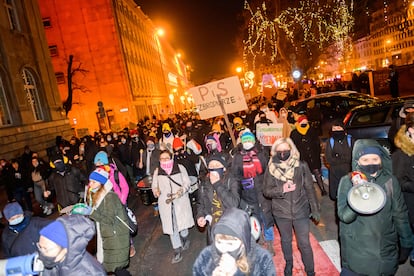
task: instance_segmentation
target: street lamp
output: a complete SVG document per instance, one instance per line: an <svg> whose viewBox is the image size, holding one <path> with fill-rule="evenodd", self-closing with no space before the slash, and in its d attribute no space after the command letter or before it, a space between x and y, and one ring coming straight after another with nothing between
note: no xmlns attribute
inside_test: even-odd
<svg viewBox="0 0 414 276"><path fill-rule="evenodd" d="M167 84L164 69L161 53L161 45L159 37L160 37L164 36L165 32L162 28L157 28L154 35L155 37L157 49L160 65L161 72L165 90L162 94L166 95L168 92ZM171 100L171 93L170 95L170 100L173 102L173 99Z"/></svg>

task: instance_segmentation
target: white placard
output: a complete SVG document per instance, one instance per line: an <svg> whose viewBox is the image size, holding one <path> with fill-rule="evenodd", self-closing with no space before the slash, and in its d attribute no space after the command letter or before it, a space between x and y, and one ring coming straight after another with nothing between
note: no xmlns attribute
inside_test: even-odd
<svg viewBox="0 0 414 276"><path fill-rule="evenodd" d="M282 137L283 129L283 124L279 123L274 124L274 123L267 124L263 123L258 123L256 126L256 136L260 143L264 146L272 146L274 142L278 139Z"/></svg>
<svg viewBox="0 0 414 276"><path fill-rule="evenodd" d="M238 76L234 76L217 81L210 82L196 87L190 88L189 91L192 95L201 119L206 119L218 116L223 115L218 98L220 96L224 109L227 114L245 110L248 108Z"/></svg>

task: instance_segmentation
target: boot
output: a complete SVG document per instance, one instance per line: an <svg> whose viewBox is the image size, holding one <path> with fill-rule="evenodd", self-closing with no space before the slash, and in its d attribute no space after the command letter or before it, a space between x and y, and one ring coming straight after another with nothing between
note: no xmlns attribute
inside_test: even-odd
<svg viewBox="0 0 414 276"><path fill-rule="evenodd" d="M311 271L313 272L306 272L307 274L307 276L314 276L315 274L315 272Z"/></svg>
<svg viewBox="0 0 414 276"><path fill-rule="evenodd" d="M174 253L171 263L173 264L178 263L182 260L181 249L182 251L181 247L177 249L174 249Z"/></svg>
<svg viewBox="0 0 414 276"><path fill-rule="evenodd" d="M284 275L287 276L292 276L293 265L293 261L287 261L286 264L284 271Z"/></svg>
<svg viewBox="0 0 414 276"><path fill-rule="evenodd" d="M327 194L326 189L325 191L324 184L322 178L322 176L319 170L318 169L314 169L316 170L313 170L313 174L314 174L316 181L321 191L321 195L324 196L328 195Z"/></svg>
<svg viewBox="0 0 414 276"><path fill-rule="evenodd" d="M273 255L271 256L275 256L275 253L273 245L273 240L268 240L270 241L266 241L267 246L267 250Z"/></svg>
<svg viewBox="0 0 414 276"><path fill-rule="evenodd" d="M182 245L182 250L184 251L188 249L189 249L190 245L190 240L188 239L188 235L187 237L181 237Z"/></svg>

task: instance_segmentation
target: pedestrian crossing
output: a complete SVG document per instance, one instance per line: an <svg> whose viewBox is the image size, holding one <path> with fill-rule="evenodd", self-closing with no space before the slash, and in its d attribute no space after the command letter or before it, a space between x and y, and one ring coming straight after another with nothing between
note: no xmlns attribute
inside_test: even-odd
<svg viewBox="0 0 414 276"><path fill-rule="evenodd" d="M340 266L339 243L335 240L324 241L319 243L314 236L310 232L310 240L314 256L315 270L316 275L321 276L339 276ZM275 226L275 234L274 247L276 254L273 259L276 267L277 275L284 275L284 271L285 263L281 247L280 238L280 234ZM306 275L306 273L302 261L300 252L297 245L294 235L292 243L294 265L293 266L293 275L298 276Z"/></svg>

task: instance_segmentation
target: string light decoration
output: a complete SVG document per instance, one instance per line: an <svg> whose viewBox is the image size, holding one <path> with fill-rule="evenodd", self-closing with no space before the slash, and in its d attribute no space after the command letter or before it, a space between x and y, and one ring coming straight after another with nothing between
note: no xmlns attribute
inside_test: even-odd
<svg viewBox="0 0 414 276"><path fill-rule="evenodd" d="M300 51L306 50L308 57L321 51L326 47L333 44L337 49L338 54L341 56L347 51L352 49L350 34L354 25L353 8L353 0L328 0L300 1L296 7L290 7L280 12L280 14L273 19L268 19L265 1L254 12L251 8L247 0L245 0L244 7L250 14L247 31L247 38L243 42L244 47L243 56L246 69L251 65L255 70L256 60L258 56L267 56L273 65L276 60L278 53L278 45L281 39L277 34L284 34L292 46L287 50L292 51L296 54Z"/></svg>
<svg viewBox="0 0 414 276"><path fill-rule="evenodd" d="M245 40L243 40L244 49L243 50L243 59L245 68L249 68L248 60L251 55L252 59L252 68L255 69L256 58L258 55L263 56L267 56L267 48L270 53L270 60L272 64L275 60L277 55L277 37L275 29L276 29L276 23L268 18L266 5L264 1L261 6L257 8L254 13L249 4L246 0L244 3L244 9L250 13L251 17L248 23L248 30L247 28L248 38Z"/></svg>

